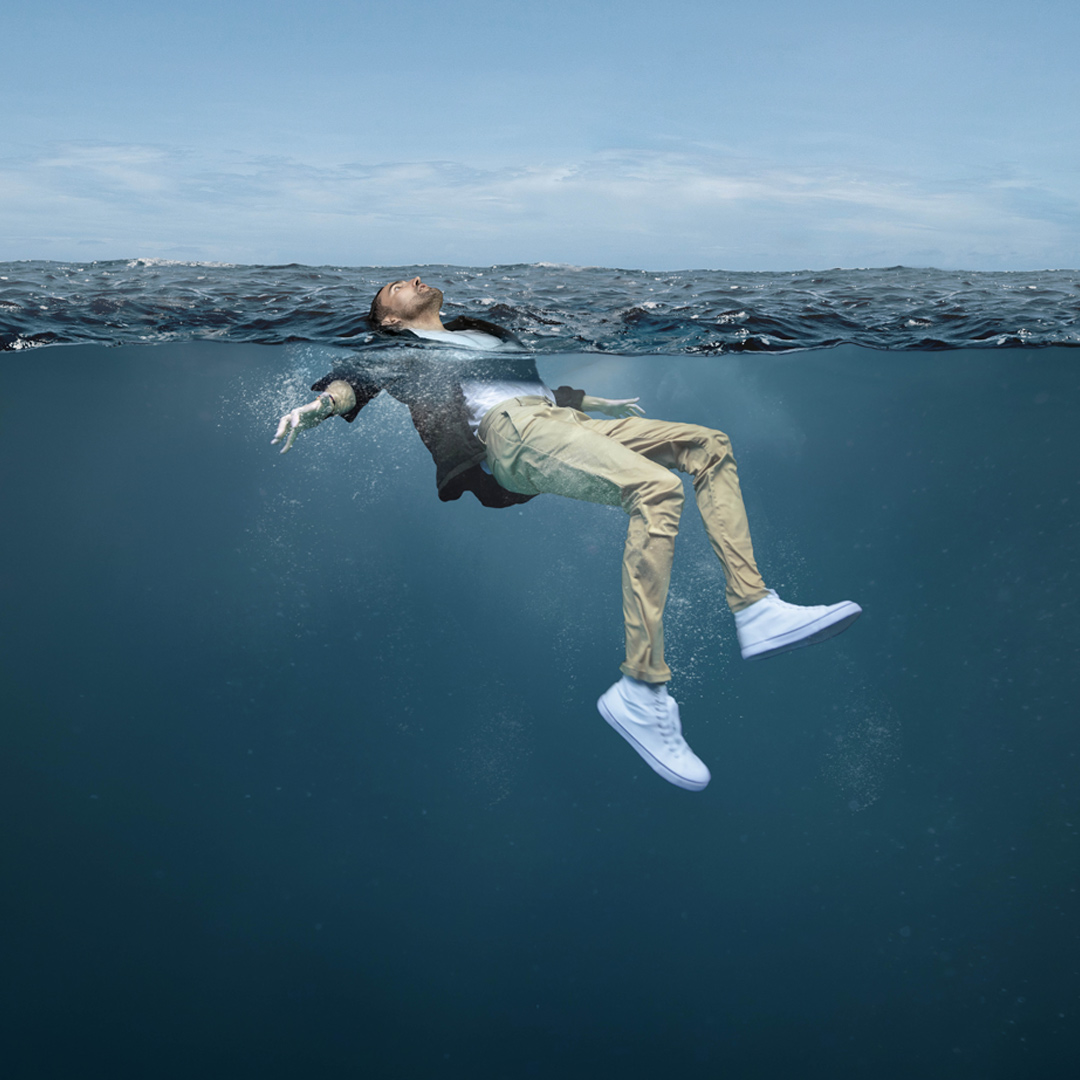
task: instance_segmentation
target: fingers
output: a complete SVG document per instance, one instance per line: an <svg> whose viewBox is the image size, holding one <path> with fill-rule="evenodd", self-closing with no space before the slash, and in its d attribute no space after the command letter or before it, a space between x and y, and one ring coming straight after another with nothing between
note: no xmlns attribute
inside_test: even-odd
<svg viewBox="0 0 1080 1080"><path fill-rule="evenodd" d="M642 417L645 415L645 410L638 404L640 397L612 400L609 404L611 407L611 414L619 418Z"/></svg>
<svg viewBox="0 0 1080 1080"><path fill-rule="evenodd" d="M632 399L624 399L612 402L612 415L622 418L637 417L643 417L646 411L638 404L639 398Z"/></svg>
<svg viewBox="0 0 1080 1080"><path fill-rule="evenodd" d="M283 416L279 422L276 432L270 445L276 445L282 438L286 440L280 451L284 455L292 446L300 429L300 409L295 409L289 413Z"/></svg>
<svg viewBox="0 0 1080 1080"><path fill-rule="evenodd" d="M290 421L290 414L285 414L280 420L275 433L270 444L274 445L284 438Z"/></svg>

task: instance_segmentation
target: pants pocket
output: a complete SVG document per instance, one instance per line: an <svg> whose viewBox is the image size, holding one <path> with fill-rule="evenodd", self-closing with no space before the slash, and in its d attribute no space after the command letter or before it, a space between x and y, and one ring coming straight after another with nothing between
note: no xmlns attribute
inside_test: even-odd
<svg viewBox="0 0 1080 1080"><path fill-rule="evenodd" d="M500 409L486 425L486 459L492 474L502 488L520 494L532 495L538 493L523 477L515 476L514 464L518 460L523 443L521 433L507 410Z"/></svg>

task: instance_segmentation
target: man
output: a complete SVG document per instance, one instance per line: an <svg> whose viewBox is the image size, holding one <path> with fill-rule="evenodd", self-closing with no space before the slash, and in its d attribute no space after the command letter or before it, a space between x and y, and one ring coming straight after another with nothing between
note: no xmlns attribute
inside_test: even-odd
<svg viewBox="0 0 1080 1080"><path fill-rule="evenodd" d="M313 384L320 397L282 417L273 440L287 452L300 432L335 414L351 422L366 403L384 388L408 404L418 431L434 457L440 498L453 500L469 489L487 506L507 506L547 492L623 508L630 518L621 571L626 648L621 677L599 700L598 710L660 776L687 790L703 790L711 774L683 739L678 707L665 688L672 674L665 661L662 620L684 492L672 469L690 474L706 532L726 574L726 600L734 616L743 658L761 658L830 638L854 623L862 608L849 601L815 608L787 604L765 585L757 569L730 441L723 433L700 426L647 420L637 399L605 400L565 386L552 391L540 379L533 361L503 328L462 317L446 325L441 321L442 292L416 278L387 283L374 298L369 317L374 328L481 354L474 362L420 365L405 358L377 367L346 366Z"/></svg>

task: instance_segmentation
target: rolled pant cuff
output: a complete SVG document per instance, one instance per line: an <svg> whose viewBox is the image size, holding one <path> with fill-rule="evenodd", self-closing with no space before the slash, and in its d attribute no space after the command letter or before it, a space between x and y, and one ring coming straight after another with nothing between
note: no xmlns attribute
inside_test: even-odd
<svg viewBox="0 0 1080 1080"><path fill-rule="evenodd" d="M671 671L666 664L661 668L652 670L634 667L625 662L620 665L620 670L623 674L641 681L653 683L664 683L670 681L672 677Z"/></svg>
<svg viewBox="0 0 1080 1080"><path fill-rule="evenodd" d="M733 613L743 610L760 600L765 598L768 594L768 589L764 587L752 593L747 597L735 598L729 598L727 602L730 610Z"/></svg>

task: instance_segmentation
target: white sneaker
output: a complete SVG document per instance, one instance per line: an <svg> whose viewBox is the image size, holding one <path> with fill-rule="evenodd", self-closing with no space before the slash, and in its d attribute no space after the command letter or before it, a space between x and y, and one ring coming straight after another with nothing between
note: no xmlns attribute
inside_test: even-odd
<svg viewBox="0 0 1080 1080"><path fill-rule="evenodd" d="M770 590L767 596L735 614L737 634L743 659L758 659L822 641L841 633L858 618L862 610L860 606L848 600L829 606L798 606L781 601L774 590Z"/></svg>
<svg viewBox="0 0 1080 1080"><path fill-rule="evenodd" d="M598 709L607 722L626 739L654 771L670 782L686 790L699 791L706 787L711 777L708 769L693 752L682 737L678 705L668 694L665 684L653 685L624 677L610 687L598 701Z"/></svg>

